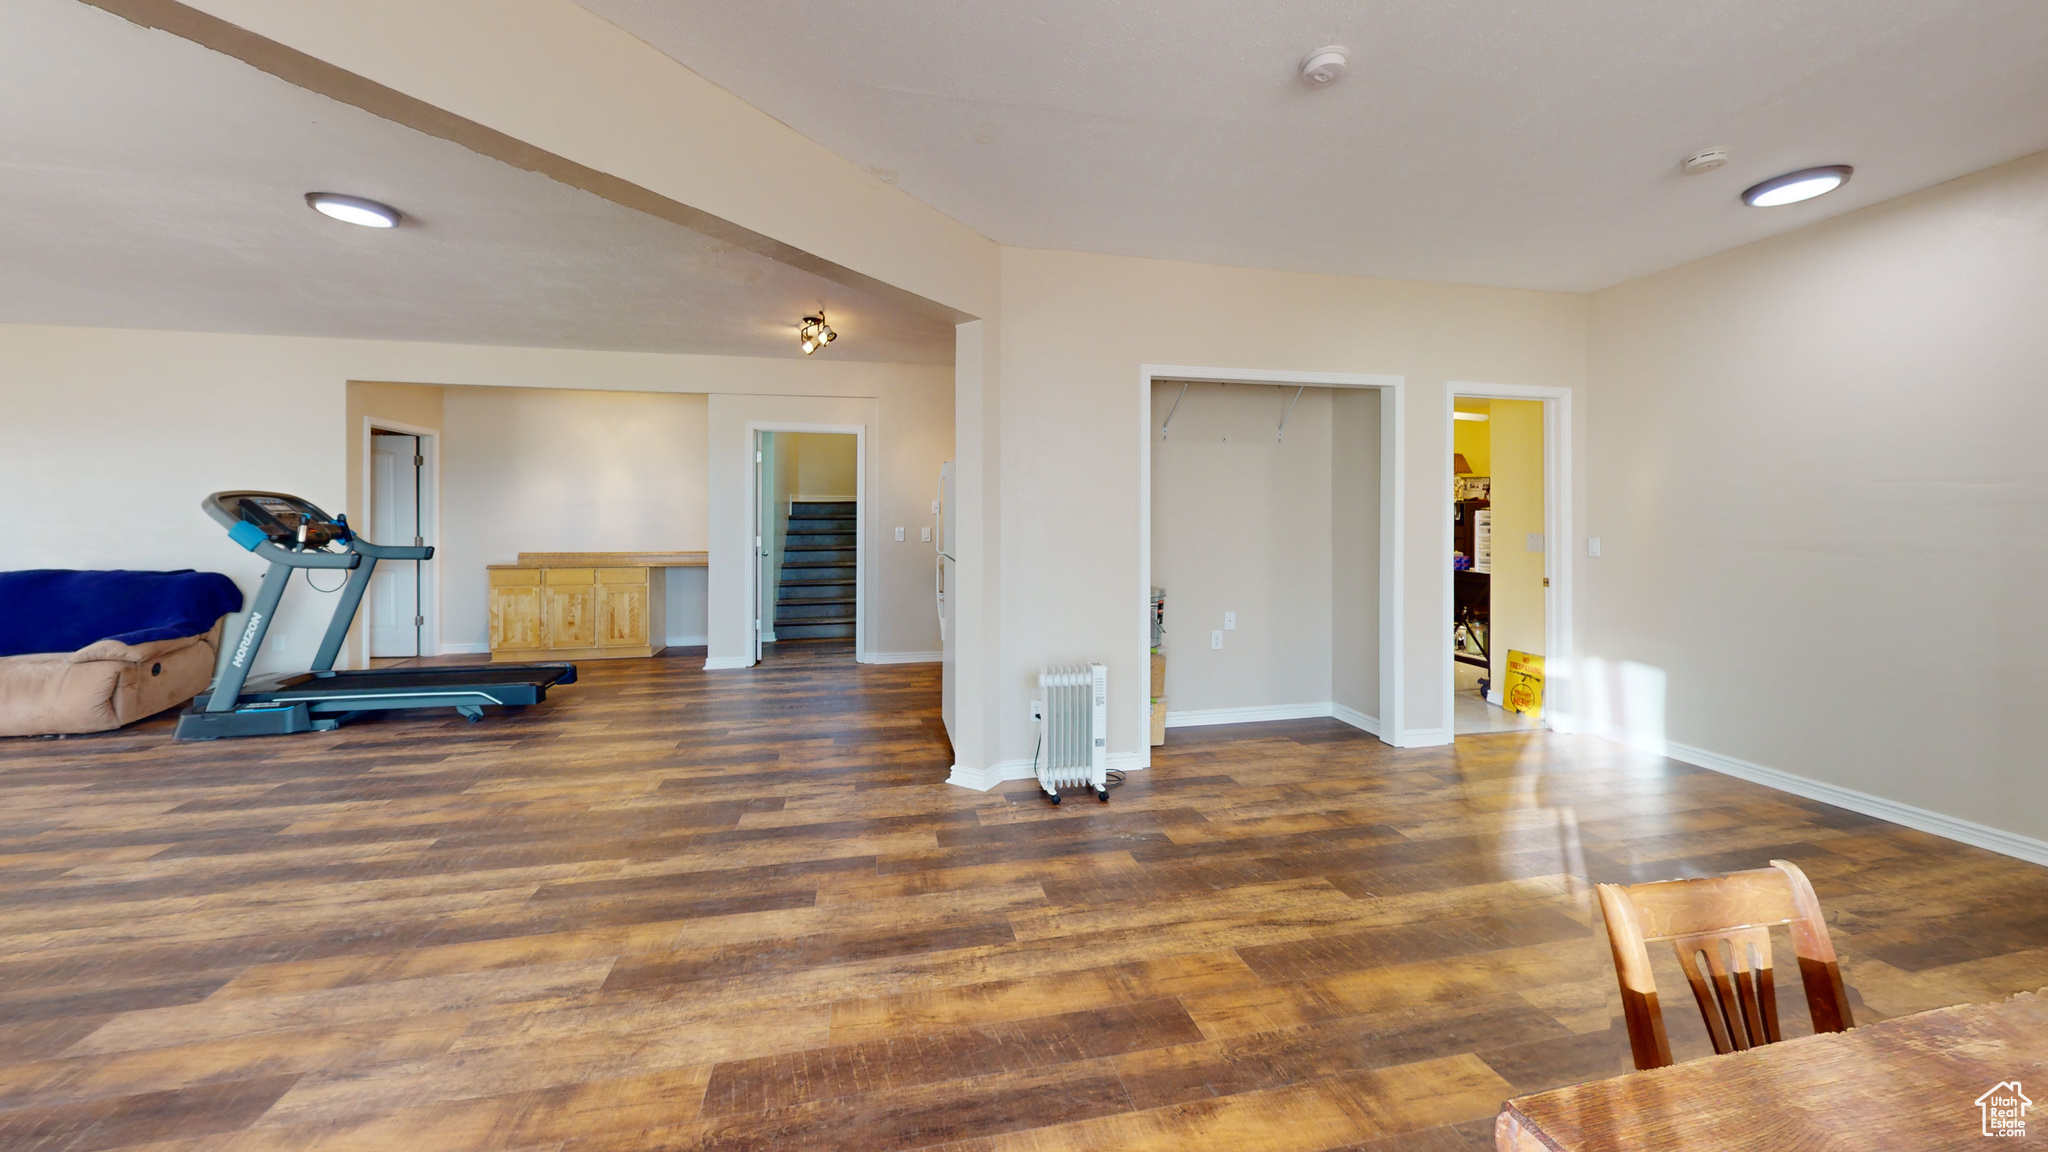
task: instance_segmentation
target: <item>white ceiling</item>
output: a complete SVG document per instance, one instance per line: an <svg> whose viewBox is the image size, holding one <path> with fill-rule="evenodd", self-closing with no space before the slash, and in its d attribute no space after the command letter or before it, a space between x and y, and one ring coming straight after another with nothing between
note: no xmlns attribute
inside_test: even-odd
<svg viewBox="0 0 2048 1152"><path fill-rule="evenodd" d="M7 0L0 13L0 321L621 350L795 356L794 323L823 300L841 339L822 355L844 359L952 363L952 329L943 317L918 313L303 90L228 57L71 0ZM384 200L408 214L407 225L385 233L335 223L306 208L304 192L338 191Z"/></svg>
<svg viewBox="0 0 2048 1152"><path fill-rule="evenodd" d="M1004 244L1400 278L1582 290L1613 284L2048 147L2048 4L2037 0L1589 0L1566 4L1304 0L1034 0L1030 3L582 0L583 4L786 123ZM1749 183L1796 168L1845 161L1858 169L1847 189L1802 206L1747 210L1736 198ZM1354 49L1351 75L1330 89L1309 91L1294 74L1305 52L1333 41ZM1734 162L1714 174L1680 176L1682 157L1717 144L1733 148Z"/></svg>

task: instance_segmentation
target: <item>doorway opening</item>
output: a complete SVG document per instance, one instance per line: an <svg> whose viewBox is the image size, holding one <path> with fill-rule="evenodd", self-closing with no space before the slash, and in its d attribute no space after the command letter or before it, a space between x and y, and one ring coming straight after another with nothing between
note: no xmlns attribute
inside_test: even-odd
<svg viewBox="0 0 2048 1152"><path fill-rule="evenodd" d="M855 658L864 609L860 560L863 519L861 437L855 432L783 427L756 427L754 494L756 547L753 584L755 661L800 653L808 657Z"/></svg>
<svg viewBox="0 0 2048 1152"><path fill-rule="evenodd" d="M1451 467L1449 516L1451 536L1450 709L1456 737L1548 727L1561 703L1551 672L1565 670L1563 571L1555 544L1569 547L1559 475L1562 398L1541 390L1453 387L1450 408Z"/></svg>
<svg viewBox="0 0 2048 1152"><path fill-rule="evenodd" d="M428 430L380 422L369 427L369 518L360 530L370 540L384 544L427 545L434 541L433 453L436 435ZM436 655L432 565L418 561L385 561L379 565L367 592L368 653L373 665L399 660Z"/></svg>

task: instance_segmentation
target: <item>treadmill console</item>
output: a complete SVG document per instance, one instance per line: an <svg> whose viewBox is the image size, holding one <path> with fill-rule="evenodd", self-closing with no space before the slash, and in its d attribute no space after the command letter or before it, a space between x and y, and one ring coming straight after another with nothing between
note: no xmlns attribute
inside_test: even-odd
<svg viewBox="0 0 2048 1152"><path fill-rule="evenodd" d="M334 542L346 542L353 536L345 520L332 517L308 501L287 494L264 492L222 492L210 495L202 504L207 513L228 528L230 537L252 550L264 540L293 551L319 550Z"/></svg>

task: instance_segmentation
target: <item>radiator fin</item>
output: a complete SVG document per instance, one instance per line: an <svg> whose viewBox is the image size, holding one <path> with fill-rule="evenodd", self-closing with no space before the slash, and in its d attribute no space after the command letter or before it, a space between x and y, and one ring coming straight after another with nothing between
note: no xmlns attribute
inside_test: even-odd
<svg viewBox="0 0 2048 1152"><path fill-rule="evenodd" d="M1106 668L1101 664L1048 666L1040 675L1039 683L1045 703L1041 726L1041 757L1036 772L1042 788L1053 796L1061 786L1089 786L1101 791L1107 787L1106 714Z"/></svg>

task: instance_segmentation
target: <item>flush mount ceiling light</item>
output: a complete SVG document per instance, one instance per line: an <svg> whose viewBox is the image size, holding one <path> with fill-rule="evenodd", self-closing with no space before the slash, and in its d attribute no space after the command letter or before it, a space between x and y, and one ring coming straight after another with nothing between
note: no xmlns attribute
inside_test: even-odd
<svg viewBox="0 0 2048 1152"><path fill-rule="evenodd" d="M1348 67L1348 49L1341 46L1331 45L1317 49L1304 58L1300 67L1300 73L1305 82L1314 87L1327 86L1342 78Z"/></svg>
<svg viewBox="0 0 2048 1152"><path fill-rule="evenodd" d="M1815 198L1832 191L1847 182L1854 170L1850 165L1828 165L1791 172L1754 185L1742 193L1742 200L1747 205L1757 207L1783 206Z"/></svg>
<svg viewBox="0 0 2048 1152"><path fill-rule="evenodd" d="M371 228L388 229L397 227L403 217L396 209L375 201L347 195L323 192L306 193L306 201L310 207L326 216L350 224Z"/></svg>
<svg viewBox="0 0 2048 1152"><path fill-rule="evenodd" d="M836 332L827 324L822 309L819 315L804 318L798 329L800 348L807 355L812 354L820 348L836 340Z"/></svg>
<svg viewBox="0 0 2048 1152"><path fill-rule="evenodd" d="M1483 422L1489 420L1489 415L1485 413L1458 411L1454 411L1454 420L1465 421Z"/></svg>

